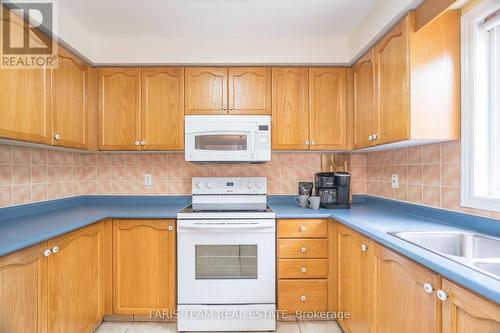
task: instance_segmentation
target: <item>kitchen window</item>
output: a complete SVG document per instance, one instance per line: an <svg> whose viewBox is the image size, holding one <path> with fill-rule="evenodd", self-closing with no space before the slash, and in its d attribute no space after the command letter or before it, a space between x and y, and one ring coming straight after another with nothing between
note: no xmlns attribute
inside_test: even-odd
<svg viewBox="0 0 500 333"><path fill-rule="evenodd" d="M462 206L495 211L500 211L500 2L493 0L487 0L479 3L462 16L462 164Z"/></svg>

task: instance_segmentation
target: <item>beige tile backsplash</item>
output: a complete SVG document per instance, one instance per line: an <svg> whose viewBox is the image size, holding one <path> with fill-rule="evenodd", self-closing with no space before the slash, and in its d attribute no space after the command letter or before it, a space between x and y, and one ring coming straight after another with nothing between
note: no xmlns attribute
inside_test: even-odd
<svg viewBox="0 0 500 333"><path fill-rule="evenodd" d="M321 170L321 153L273 153L271 162L262 165L200 164L185 162L183 153L85 153L61 151L47 149L22 147L2 144L0 148L0 207L9 206L85 194L177 195L187 195L191 193L191 178L197 176L264 176L268 178L268 191L272 194L296 194L298 181L312 181L315 173ZM147 172L153 174L153 186L144 186L144 176Z"/></svg>

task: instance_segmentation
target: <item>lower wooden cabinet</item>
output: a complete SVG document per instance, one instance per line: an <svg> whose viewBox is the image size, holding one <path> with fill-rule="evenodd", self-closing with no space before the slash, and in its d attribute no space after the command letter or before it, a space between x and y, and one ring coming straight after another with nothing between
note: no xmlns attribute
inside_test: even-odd
<svg viewBox="0 0 500 333"><path fill-rule="evenodd" d="M47 248L47 243L46 242L0 258L0 332L31 333L47 333L47 267L48 257L44 256L44 252Z"/></svg>
<svg viewBox="0 0 500 333"><path fill-rule="evenodd" d="M351 316L338 322L346 333L364 333L375 332L373 328L374 313L373 308L375 294L374 290L374 266L375 260L374 251L369 239L354 231L340 224L336 224L335 243L335 250L338 256L337 269L338 293L337 292L338 311L350 312Z"/></svg>
<svg viewBox="0 0 500 333"><path fill-rule="evenodd" d="M48 307L49 311L48 332L53 333L84 332L90 332L101 322L104 310L104 226L101 222L48 241L48 247L52 252L48 259Z"/></svg>
<svg viewBox="0 0 500 333"><path fill-rule="evenodd" d="M485 333L500 333L500 306L484 299L450 281L443 279L441 288L446 294L447 299L442 302L442 333L474 333L478 332Z"/></svg>
<svg viewBox="0 0 500 333"><path fill-rule="evenodd" d="M173 311L176 306L176 237L174 220L113 220L113 314L150 314L150 311Z"/></svg>

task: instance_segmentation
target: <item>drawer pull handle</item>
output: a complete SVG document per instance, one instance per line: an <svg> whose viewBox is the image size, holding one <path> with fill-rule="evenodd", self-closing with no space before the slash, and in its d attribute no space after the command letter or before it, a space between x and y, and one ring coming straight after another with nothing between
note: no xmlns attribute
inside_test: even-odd
<svg viewBox="0 0 500 333"><path fill-rule="evenodd" d="M366 252L368 250L368 246L364 244L361 245L361 250L362 252Z"/></svg>
<svg viewBox="0 0 500 333"><path fill-rule="evenodd" d="M51 250L50 249L46 249L43 253L44 256L46 257L50 256L51 252Z"/></svg>
<svg viewBox="0 0 500 333"><path fill-rule="evenodd" d="M306 298L305 296L301 296L300 299L302 302L305 302Z"/></svg>
<svg viewBox="0 0 500 333"><path fill-rule="evenodd" d="M438 290L437 292L437 296L439 300L443 301L443 302L447 300L449 295L445 291L441 290Z"/></svg>
<svg viewBox="0 0 500 333"><path fill-rule="evenodd" d="M52 253L54 253L54 254L59 252L59 247L55 246L52 248Z"/></svg>
<svg viewBox="0 0 500 333"><path fill-rule="evenodd" d="M302 253L306 253L307 249L304 247L302 247L301 250Z"/></svg>
<svg viewBox="0 0 500 333"><path fill-rule="evenodd" d="M302 267L301 270L302 273L306 273L307 271L306 267Z"/></svg>
<svg viewBox="0 0 500 333"><path fill-rule="evenodd" d="M173 230L173 226L168 226L168 230L171 231Z"/></svg>
<svg viewBox="0 0 500 333"><path fill-rule="evenodd" d="M306 227L305 226L301 226L300 229L300 231L305 232L306 231Z"/></svg>
<svg viewBox="0 0 500 333"><path fill-rule="evenodd" d="M424 289L426 293L431 294L432 294L434 290L433 286L429 283L425 283L423 286Z"/></svg>

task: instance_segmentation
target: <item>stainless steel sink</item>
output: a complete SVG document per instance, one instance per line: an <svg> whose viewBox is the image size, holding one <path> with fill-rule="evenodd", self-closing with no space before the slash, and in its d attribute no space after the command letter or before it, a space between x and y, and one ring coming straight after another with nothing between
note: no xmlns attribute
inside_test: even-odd
<svg viewBox="0 0 500 333"><path fill-rule="evenodd" d="M500 238L498 238L478 233L462 231L439 231L435 232L419 231L413 231L411 232L390 232L389 234L448 258L476 270L500 280Z"/></svg>

